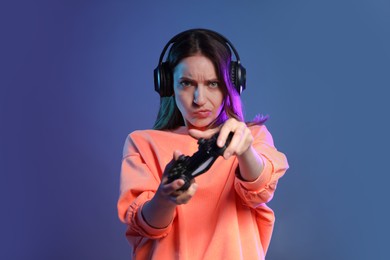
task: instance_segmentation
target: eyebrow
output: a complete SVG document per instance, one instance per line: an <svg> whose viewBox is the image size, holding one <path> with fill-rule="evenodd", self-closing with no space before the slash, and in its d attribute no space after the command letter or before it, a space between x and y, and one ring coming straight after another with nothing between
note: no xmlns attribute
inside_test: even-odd
<svg viewBox="0 0 390 260"><path fill-rule="evenodd" d="M184 80L185 81L195 82L195 80L191 78L187 77L181 77L177 80L182 81Z"/></svg>

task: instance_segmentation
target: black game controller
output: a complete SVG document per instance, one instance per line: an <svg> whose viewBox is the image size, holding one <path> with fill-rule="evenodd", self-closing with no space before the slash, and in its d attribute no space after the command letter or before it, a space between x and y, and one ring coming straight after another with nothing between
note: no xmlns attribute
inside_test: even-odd
<svg viewBox="0 0 390 260"><path fill-rule="evenodd" d="M191 156L187 156L181 155L178 160L174 161L172 165L168 170L167 176L168 178L167 183L173 182L174 180L181 179L185 180L185 184L178 190L181 191L187 190L191 184L191 180L197 176L209 170L212 165L218 157L223 155L233 136L233 131L229 135L225 144L223 147L218 147L216 143L219 133L215 134L209 139L204 139L202 138L198 140L198 151Z"/></svg>

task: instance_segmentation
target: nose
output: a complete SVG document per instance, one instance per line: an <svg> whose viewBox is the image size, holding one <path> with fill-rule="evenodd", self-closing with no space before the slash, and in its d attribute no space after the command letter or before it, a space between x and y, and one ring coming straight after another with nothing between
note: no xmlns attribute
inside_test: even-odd
<svg viewBox="0 0 390 260"><path fill-rule="evenodd" d="M194 93L194 98L193 102L199 106L201 106L205 104L206 103L205 90L204 86L197 86Z"/></svg>

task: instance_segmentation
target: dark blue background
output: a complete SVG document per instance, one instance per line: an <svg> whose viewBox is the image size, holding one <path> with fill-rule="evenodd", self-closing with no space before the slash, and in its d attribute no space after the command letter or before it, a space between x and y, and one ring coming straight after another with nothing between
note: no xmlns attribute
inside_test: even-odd
<svg viewBox="0 0 390 260"><path fill-rule="evenodd" d="M390 2L385 0L273 1L269 0L253 1L145 1L14 1L0 4L1 111L0 259L129 259L129 248L124 235L125 226L118 221L116 209L122 148L126 135L133 130L151 128L156 116L159 98L153 89L153 72L163 46L175 34L188 28L205 27L218 31L230 39L238 50L243 64L247 69L247 90L242 94L247 120L259 112L272 116L267 124L274 137L276 146L287 154L291 167L279 184L277 193L270 205L276 212L277 220L267 260L290 259L384 259L388 258L389 210L388 196L389 170L389 118L388 89L390 85Z"/></svg>

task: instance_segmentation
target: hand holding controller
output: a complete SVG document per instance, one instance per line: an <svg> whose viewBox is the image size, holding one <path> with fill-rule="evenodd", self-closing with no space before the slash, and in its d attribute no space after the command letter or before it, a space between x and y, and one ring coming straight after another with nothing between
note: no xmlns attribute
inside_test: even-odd
<svg viewBox="0 0 390 260"><path fill-rule="evenodd" d="M186 190L190 187L192 179L201 174L209 170L212 165L218 157L223 155L233 136L233 132L231 132L228 137L224 146L219 148L216 143L219 133L217 133L209 139L204 139L202 138L198 140L198 151L191 156L187 156L181 155L173 164L168 170L167 177L168 178L167 183L171 182L178 179L183 179L186 183L178 190Z"/></svg>

